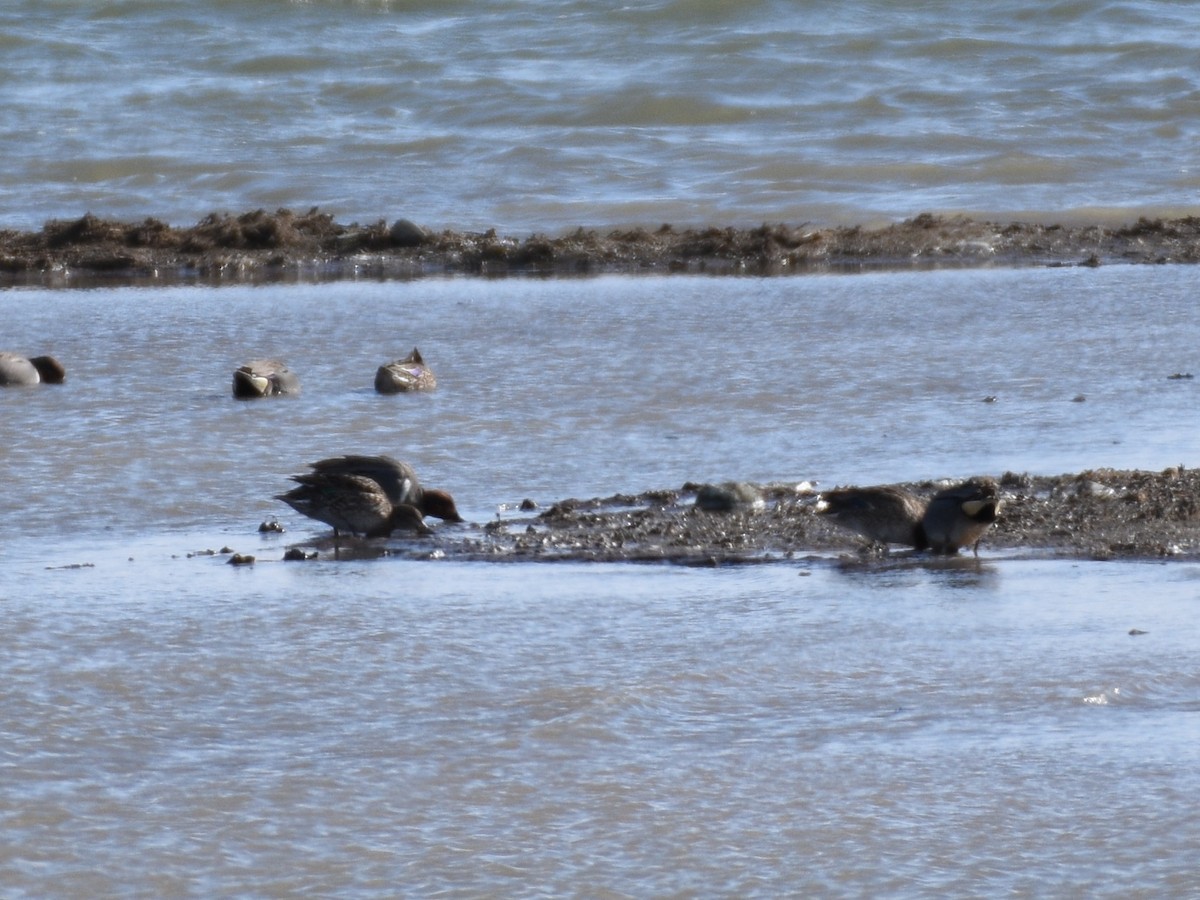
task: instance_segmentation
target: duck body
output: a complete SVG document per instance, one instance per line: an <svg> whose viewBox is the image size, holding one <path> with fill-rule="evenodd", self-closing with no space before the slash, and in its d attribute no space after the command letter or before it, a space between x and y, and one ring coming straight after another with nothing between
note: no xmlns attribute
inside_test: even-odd
<svg viewBox="0 0 1200 900"><path fill-rule="evenodd" d="M298 376L288 368L286 364L278 360L254 360L236 369L233 374L233 396L238 399L254 399L263 397L298 393L300 388Z"/></svg>
<svg viewBox="0 0 1200 900"><path fill-rule="evenodd" d="M377 392L383 394L392 394L428 390L433 390L437 385L436 376L424 361L418 349L414 348L406 358L395 360L380 366L376 373L374 385Z"/></svg>
<svg viewBox="0 0 1200 900"><path fill-rule="evenodd" d="M336 536L346 533L368 537L388 537L396 529L410 529L424 535L431 532L419 511L409 504L393 504L379 484L368 477L345 474L307 473L291 477L298 486L276 497L302 514L331 526Z"/></svg>
<svg viewBox="0 0 1200 900"><path fill-rule="evenodd" d="M313 462L310 467L315 473L325 475L351 475L368 478L378 484L392 504L406 504L414 507L423 515L431 515L444 521L457 522L463 521L450 494L444 491L424 488L420 483L412 466L390 456L345 455Z"/></svg>
<svg viewBox="0 0 1200 900"><path fill-rule="evenodd" d="M826 517L840 526L879 544L900 544L923 550L929 547L922 521L926 511L925 503L913 493L893 485L860 488L844 488L822 493L816 508L817 513Z"/></svg>
<svg viewBox="0 0 1200 900"><path fill-rule="evenodd" d="M730 512L740 509L756 509L765 506L762 495L757 488L746 482L729 481L718 484L703 484L696 490L695 505L702 510L717 512Z"/></svg>
<svg viewBox="0 0 1200 900"><path fill-rule="evenodd" d="M962 547L971 545L978 556L978 544L987 530L998 518L1001 503L997 484L991 478L971 479L962 484L942 489L930 499L922 523L931 552L950 555L957 554Z"/></svg>
<svg viewBox="0 0 1200 900"><path fill-rule="evenodd" d="M57 360L50 356L40 356L28 358L12 352L0 351L0 386L27 386L43 383L60 384L65 381L65 369Z"/></svg>

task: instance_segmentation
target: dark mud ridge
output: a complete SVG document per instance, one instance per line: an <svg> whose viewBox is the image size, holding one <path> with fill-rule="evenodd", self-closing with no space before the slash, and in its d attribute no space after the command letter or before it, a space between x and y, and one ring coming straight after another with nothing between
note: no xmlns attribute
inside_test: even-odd
<svg viewBox="0 0 1200 900"><path fill-rule="evenodd" d="M370 541L342 539L338 552L341 559L388 555L419 559L520 561L656 562L703 566L776 562L821 557L867 563L887 554L815 513L817 494L809 484L752 485L761 502L718 512L702 508L695 501L703 486L689 483L680 488L584 500L565 500L540 509L531 499L499 513L494 521L481 525L441 525L433 536ZM1002 499L1000 519L986 534L979 551L982 558L1010 555L1032 558L1200 560L1200 471L1178 467L1159 472L1100 470L1053 477L1008 473L998 477ZM930 495L946 484L932 481L904 485L920 495ZM332 538L323 538L313 546L321 559L333 555ZM294 558L306 556L293 547ZM905 550L892 548L892 557Z"/></svg>
<svg viewBox="0 0 1200 900"><path fill-rule="evenodd" d="M1200 261L1200 218L1146 220L1122 226L997 223L925 214L877 229L776 224L747 229L729 228L676 229L670 226L609 231L578 229L562 236L504 236L491 232L432 231L406 219L365 225L340 223L314 209L306 213L253 211L240 215L210 215L192 227L174 227L155 219L126 223L92 217L48 222L39 233L0 230L0 284L91 285L98 281L128 283L312 281L352 278L412 278L442 274L503 275L577 275L611 273L688 273L778 275L812 272L1001 265L1097 265L1111 263L1191 263Z"/></svg>

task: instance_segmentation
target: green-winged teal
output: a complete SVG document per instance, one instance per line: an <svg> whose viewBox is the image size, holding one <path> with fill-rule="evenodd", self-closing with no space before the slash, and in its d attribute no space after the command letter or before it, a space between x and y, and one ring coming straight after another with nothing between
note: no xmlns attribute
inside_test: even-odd
<svg viewBox="0 0 1200 900"><path fill-rule="evenodd" d="M61 384L65 381L66 369L52 356L39 356L28 358L12 352L0 351L0 386L12 386L35 385L41 383Z"/></svg>
<svg viewBox="0 0 1200 900"><path fill-rule="evenodd" d="M922 524L926 508L922 500L903 488L892 486L835 489L821 494L816 507L817 512L843 527L879 544L903 544L922 551L929 546Z"/></svg>
<svg viewBox="0 0 1200 900"><path fill-rule="evenodd" d="M746 482L729 481L717 484L702 484L696 489L695 506L706 511L723 512L762 508L765 504L761 492L753 485Z"/></svg>
<svg viewBox="0 0 1200 900"><path fill-rule="evenodd" d="M235 370L233 374L233 396L238 399L249 399L286 394L296 394L300 391L299 378L281 361L264 359L251 361Z"/></svg>
<svg viewBox="0 0 1200 900"><path fill-rule="evenodd" d="M953 555L961 548L970 545L978 556L978 544L990 525L997 520L1001 504L998 487L992 478L977 478L939 491L929 502L923 520L923 527L932 552Z"/></svg>
<svg viewBox="0 0 1200 900"><path fill-rule="evenodd" d="M414 506L424 515L429 515L451 522L463 522L452 497L447 491L425 488L421 486L412 465L389 456L345 455L313 462L310 466L317 474L344 474L362 476L373 480L381 486L389 500L394 504L408 504Z"/></svg>
<svg viewBox="0 0 1200 900"><path fill-rule="evenodd" d="M374 383L376 391L383 394L391 394L435 389L437 384L435 375L424 361L418 349L414 349L405 359L398 359L380 366L377 370Z"/></svg>
<svg viewBox="0 0 1200 900"><path fill-rule="evenodd" d="M355 535L361 534L369 538L390 536L395 529L410 529L422 534L432 533L417 507L405 503L393 504L383 489L376 481L361 475L308 473L291 477L298 486L276 497L304 515L330 525L334 529L335 538L344 533Z"/></svg>

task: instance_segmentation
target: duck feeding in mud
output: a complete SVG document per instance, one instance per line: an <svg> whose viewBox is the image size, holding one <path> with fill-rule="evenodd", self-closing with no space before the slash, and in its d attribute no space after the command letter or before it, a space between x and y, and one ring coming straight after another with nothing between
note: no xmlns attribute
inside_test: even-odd
<svg viewBox="0 0 1200 900"><path fill-rule="evenodd" d="M990 526L997 520L1001 504L998 487L992 478L979 478L942 489L927 501L907 489L895 486L838 489L822 494L816 508L817 513L879 545L901 544L916 550L945 555L956 555L962 547L971 546L977 556L979 543Z"/></svg>
<svg viewBox="0 0 1200 900"><path fill-rule="evenodd" d="M331 526L336 539L344 534L362 535L368 538L389 537L395 530L406 529L421 534L432 533L417 508L407 503L393 504L381 486L372 479L359 475L308 473L291 477L298 486L275 497L302 514Z"/></svg>
<svg viewBox="0 0 1200 900"><path fill-rule="evenodd" d="M873 544L884 545L899 544L923 551L929 545L921 522L926 510L925 502L906 489L894 486L860 487L843 488L822 493L816 507L816 512L844 528L860 535Z"/></svg>

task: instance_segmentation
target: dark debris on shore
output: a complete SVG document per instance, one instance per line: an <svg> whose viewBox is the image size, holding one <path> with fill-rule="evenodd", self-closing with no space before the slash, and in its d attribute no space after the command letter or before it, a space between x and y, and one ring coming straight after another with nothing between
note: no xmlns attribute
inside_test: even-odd
<svg viewBox="0 0 1200 900"><path fill-rule="evenodd" d="M816 558L848 559L858 563L880 558L882 552L815 513L817 494L811 485L779 484L755 485L764 503L721 512L704 510L695 503L700 485L689 483L679 488L580 500L563 500L541 509L529 500L499 513L493 521L480 525L441 527L434 536L348 549L348 556L388 554L415 559L509 562L551 561L667 563L694 566L757 564ZM1200 560L1200 471L1179 466L1157 472L1102 469L1058 476L1005 473L997 478L1003 503L1000 518L982 540L982 557L1013 554L1026 558L1106 560ZM925 481L902 485L920 496L930 496L948 482Z"/></svg>
<svg viewBox="0 0 1200 900"><path fill-rule="evenodd" d="M483 276L701 273L708 274L781 275L814 272L948 267L1192 263L1200 261L1200 217L1147 220L1121 226L1001 223L926 214L880 228L769 224L753 228L635 228L603 232L583 228L555 237L539 234L515 237L489 232L433 231L405 219L369 224L340 224L316 209L301 214L284 209L271 213L259 209L239 215L212 214L190 227L175 227L153 218L130 224L87 215L75 220L53 220L36 233L0 229L0 284L71 286L105 281L138 284L197 282L216 284L357 278L410 278L450 274Z"/></svg>

